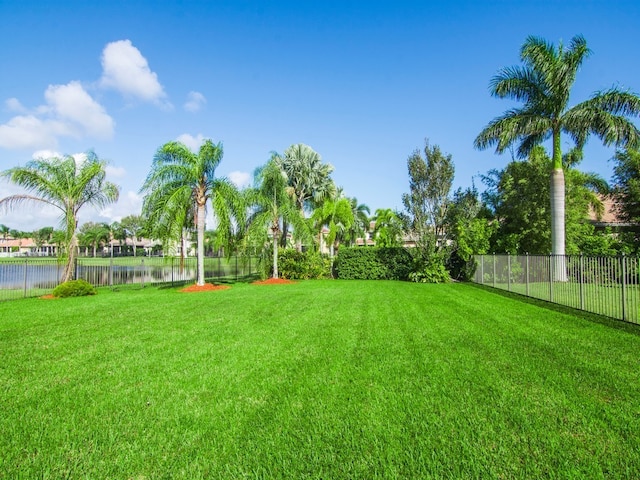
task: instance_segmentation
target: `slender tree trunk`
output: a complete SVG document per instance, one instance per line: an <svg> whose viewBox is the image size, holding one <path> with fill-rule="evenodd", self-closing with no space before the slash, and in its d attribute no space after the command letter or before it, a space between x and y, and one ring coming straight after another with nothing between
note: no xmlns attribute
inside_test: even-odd
<svg viewBox="0 0 640 480"><path fill-rule="evenodd" d="M197 285L201 286L205 284L204 275L204 237L205 215L205 208L204 203L197 205L197 260L198 266Z"/></svg>
<svg viewBox="0 0 640 480"><path fill-rule="evenodd" d="M272 278L277 279L278 277L278 228L272 228L273 236L273 273Z"/></svg>
<svg viewBox="0 0 640 480"><path fill-rule="evenodd" d="M66 265L63 274L62 281L63 283L74 279L75 273L75 265L77 256L77 252L78 244L76 235L74 233L71 238L68 248L68 257Z"/></svg>
<svg viewBox="0 0 640 480"><path fill-rule="evenodd" d="M551 208L551 237L553 261L553 277L555 281L567 281L567 277L565 255L565 181L562 160L560 137L560 132L558 131L553 133L553 168L551 176L550 190Z"/></svg>

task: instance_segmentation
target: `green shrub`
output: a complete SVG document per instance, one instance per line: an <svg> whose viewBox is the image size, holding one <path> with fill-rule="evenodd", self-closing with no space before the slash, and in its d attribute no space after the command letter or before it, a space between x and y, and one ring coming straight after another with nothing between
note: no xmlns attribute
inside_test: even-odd
<svg viewBox="0 0 640 480"><path fill-rule="evenodd" d="M294 280L299 279L314 279L331 278L331 263L329 258L318 253L309 251L303 252L299 252L293 249L285 249L279 251L278 260L278 265L279 275L283 278Z"/></svg>
<svg viewBox="0 0 640 480"><path fill-rule="evenodd" d="M336 277L342 279L361 279L380 280L384 279L407 280L413 264L412 255L403 247L384 247L380 248L360 247L349 248L341 247L338 253L334 266Z"/></svg>
<svg viewBox="0 0 640 480"><path fill-rule="evenodd" d="M79 280L73 280L62 283L55 288L52 293L54 297L64 298L67 297L75 297L93 295L97 294L95 287L86 281L81 279Z"/></svg>

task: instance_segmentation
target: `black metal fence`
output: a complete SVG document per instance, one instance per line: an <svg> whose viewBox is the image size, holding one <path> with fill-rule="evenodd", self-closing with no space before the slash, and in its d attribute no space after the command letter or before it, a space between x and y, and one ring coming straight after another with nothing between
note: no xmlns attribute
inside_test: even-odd
<svg viewBox="0 0 640 480"><path fill-rule="evenodd" d="M179 284L195 282L197 275L197 260L194 256L182 259L175 257L139 257L87 258L82 257L77 259L75 276L79 279L84 279L96 287L127 285L137 285L141 287L150 284ZM53 258L24 257L26 258L0 258L0 301L21 298L39 296L50 293L60 283L64 268L64 261ZM229 258L223 257L204 257L204 275L208 282L235 281L252 278L258 275L258 257L234 256Z"/></svg>
<svg viewBox="0 0 640 480"><path fill-rule="evenodd" d="M475 255L476 268L473 280L476 283L579 309L633 323L639 323L640 315L640 260L636 257L602 257L539 255Z"/></svg>

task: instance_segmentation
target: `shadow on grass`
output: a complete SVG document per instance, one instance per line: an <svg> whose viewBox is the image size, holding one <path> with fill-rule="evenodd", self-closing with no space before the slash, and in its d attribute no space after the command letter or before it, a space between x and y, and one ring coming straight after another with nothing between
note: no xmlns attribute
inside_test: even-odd
<svg viewBox="0 0 640 480"><path fill-rule="evenodd" d="M638 336L640 336L640 324L633 323L609 317L562 305L512 292L470 282L468 284L475 288L507 298L530 304L556 312L567 314L593 323L597 323L605 326Z"/></svg>

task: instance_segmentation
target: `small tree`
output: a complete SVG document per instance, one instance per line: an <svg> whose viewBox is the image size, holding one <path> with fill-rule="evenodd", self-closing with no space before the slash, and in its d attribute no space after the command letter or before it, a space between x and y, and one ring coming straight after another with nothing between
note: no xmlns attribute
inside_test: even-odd
<svg viewBox="0 0 640 480"><path fill-rule="evenodd" d="M410 183L410 192L403 195L402 200L405 210L404 218L406 227L416 245L416 271L412 278L418 281L446 281L448 278L445 267L448 233L446 229L446 219L449 202L449 196L454 176L454 166L450 155L443 154L438 146L431 146L425 141L424 158L418 149L407 160Z"/></svg>

